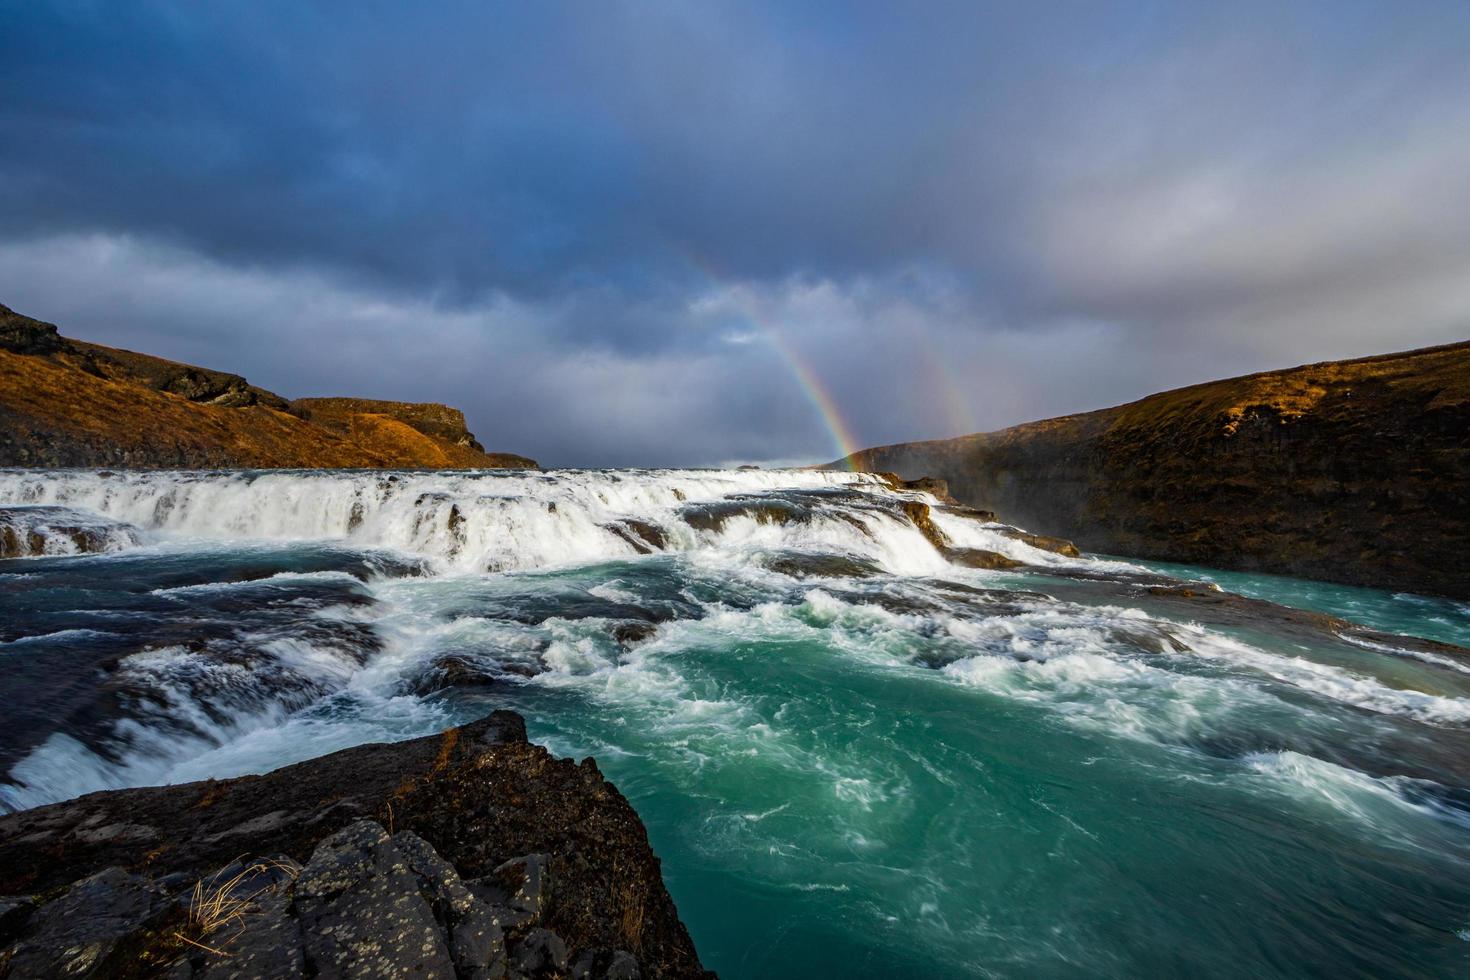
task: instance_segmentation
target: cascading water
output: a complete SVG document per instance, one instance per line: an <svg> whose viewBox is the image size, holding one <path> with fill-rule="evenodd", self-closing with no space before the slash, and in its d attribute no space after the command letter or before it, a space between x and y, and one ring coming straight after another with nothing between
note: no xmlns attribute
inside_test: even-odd
<svg viewBox="0 0 1470 980"><path fill-rule="evenodd" d="M0 658L11 708L0 721L0 803L23 808L100 788L262 771L360 742L418 736L504 706L527 716L532 736L561 754L592 755L640 811L704 961L725 976L1132 976L1192 971L1212 975L1445 975L1470 965L1470 665L1470 609L1454 602L1225 575L1232 590L1334 613L1360 626L1250 600L1225 600L1134 563L1059 556L976 514L870 475L811 471L716 471L127 473L0 471L0 531L28 543L0 565ZM1009 558L1007 571L964 567L965 550Z"/></svg>

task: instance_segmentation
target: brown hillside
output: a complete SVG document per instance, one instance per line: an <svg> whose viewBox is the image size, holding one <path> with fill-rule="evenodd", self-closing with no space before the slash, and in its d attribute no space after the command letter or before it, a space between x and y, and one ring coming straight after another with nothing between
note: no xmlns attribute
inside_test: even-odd
<svg viewBox="0 0 1470 980"><path fill-rule="evenodd" d="M944 477L958 499L1035 530L1064 535L1093 551L1295 575L1385 588L1470 597L1470 575L1463 568L1470 541L1470 342L1416 351L1274 371L1160 393L1123 406L953 439L885 446L856 453L850 460L861 469Z"/></svg>
<svg viewBox="0 0 1470 980"><path fill-rule="evenodd" d="M445 406L336 399L306 400L295 405L271 392L252 386L240 376L64 338L53 326L0 306L0 466L110 466L148 468L404 467L411 468L535 466L532 460L509 454L486 454L465 427L462 413ZM318 402L331 406L320 414L309 407Z"/></svg>

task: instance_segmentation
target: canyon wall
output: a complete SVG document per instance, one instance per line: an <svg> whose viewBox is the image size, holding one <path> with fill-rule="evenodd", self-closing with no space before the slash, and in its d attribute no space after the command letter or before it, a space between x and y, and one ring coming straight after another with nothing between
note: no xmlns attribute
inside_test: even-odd
<svg viewBox="0 0 1470 980"><path fill-rule="evenodd" d="M1470 341L1435 348L1273 371L1155 394L1127 405L951 439L870 448L832 465L946 479L955 498L1034 531L1064 536L1095 552L1285 574L1358 585L1470 598L1465 556L1470 543Z"/></svg>

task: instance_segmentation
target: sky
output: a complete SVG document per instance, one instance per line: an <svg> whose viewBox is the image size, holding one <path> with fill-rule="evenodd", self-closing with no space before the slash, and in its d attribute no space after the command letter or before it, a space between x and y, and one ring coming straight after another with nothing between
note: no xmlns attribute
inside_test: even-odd
<svg viewBox="0 0 1470 980"><path fill-rule="evenodd" d="M1445 343L1470 336L1470 5L1460 0L1237 2L695 2L464 3L0 0L0 303L59 325L66 335L229 370L289 397L344 394L459 405L484 445L571 467L826 461L859 446L955 435L1124 402L1157 390L1273 367Z"/></svg>

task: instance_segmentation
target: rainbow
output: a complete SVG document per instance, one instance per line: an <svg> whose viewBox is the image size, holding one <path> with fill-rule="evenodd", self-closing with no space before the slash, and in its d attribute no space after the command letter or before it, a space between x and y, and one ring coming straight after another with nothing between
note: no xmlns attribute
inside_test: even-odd
<svg viewBox="0 0 1470 980"><path fill-rule="evenodd" d="M830 437L838 459L846 463L848 469L857 470L851 458L865 447L854 436L853 428L844 417L836 400L817 372L786 339L780 325L766 312L748 287L719 274L707 259L686 249L680 249L689 264L710 286L733 304L744 324L764 340L777 355L817 414ZM929 390L940 393L954 434L964 434L977 431L966 400L962 395L953 374L925 331L922 336L914 338L931 379Z"/></svg>
<svg viewBox="0 0 1470 980"><path fill-rule="evenodd" d="M785 339L779 327L761 307L756 297L742 284L731 282L717 272L709 261L689 250L683 250L684 257L711 287L733 303L744 324L768 343L795 380L806 399L813 407L830 436L838 459L855 471L851 457L863 447L854 436L851 427L843 417L836 401L820 377Z"/></svg>

